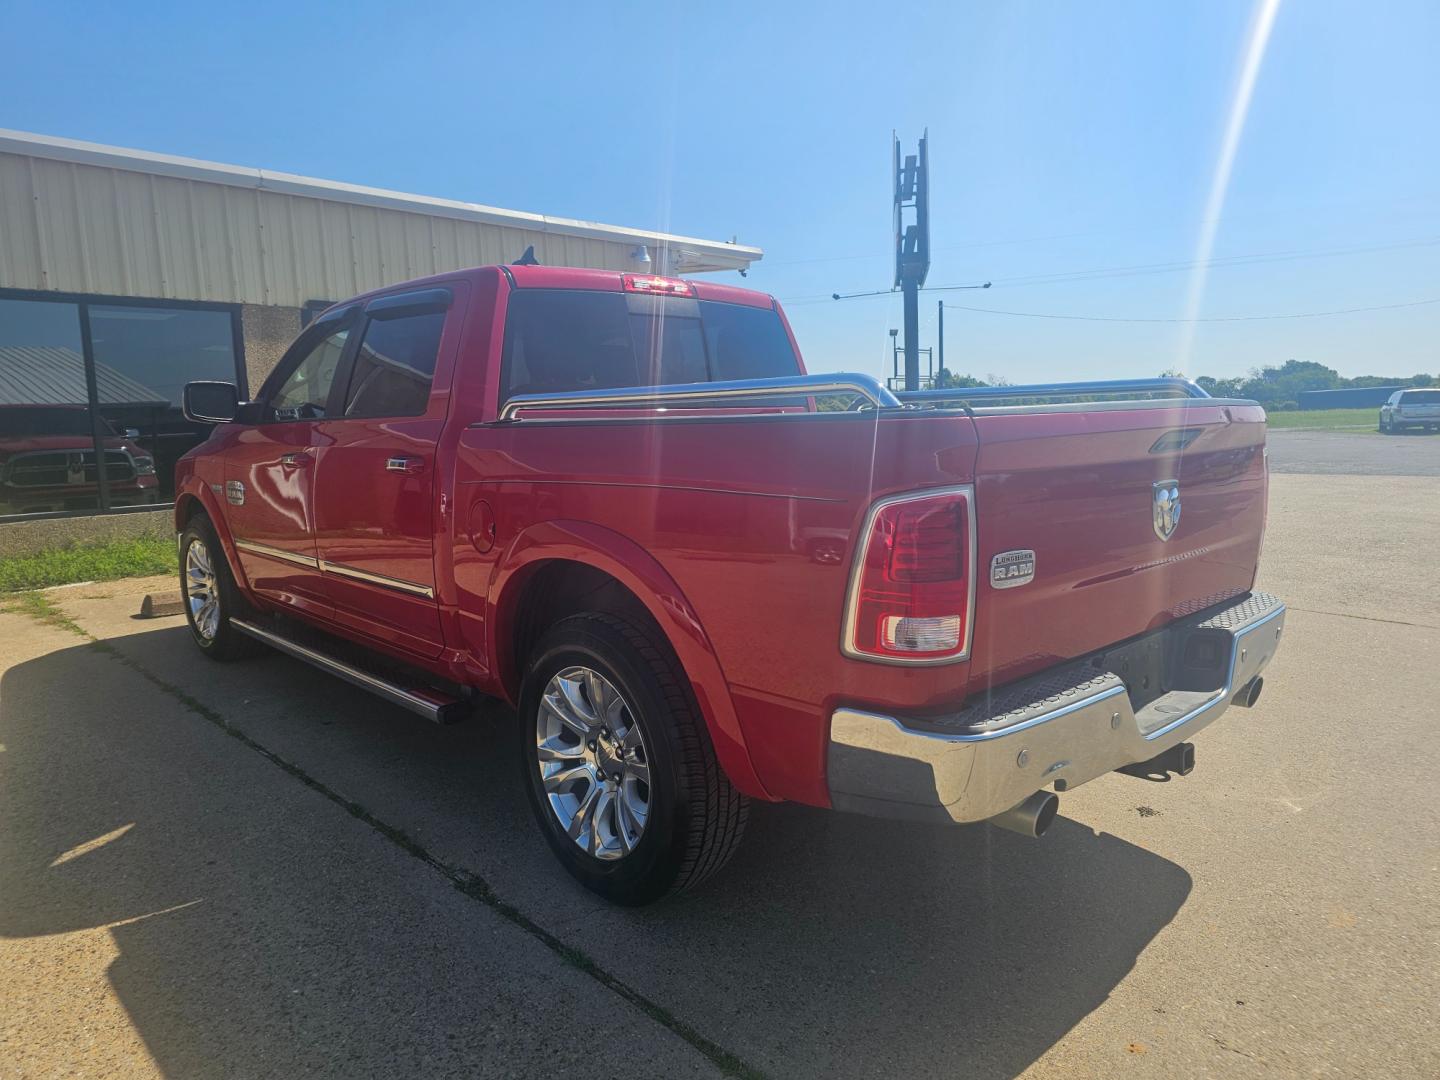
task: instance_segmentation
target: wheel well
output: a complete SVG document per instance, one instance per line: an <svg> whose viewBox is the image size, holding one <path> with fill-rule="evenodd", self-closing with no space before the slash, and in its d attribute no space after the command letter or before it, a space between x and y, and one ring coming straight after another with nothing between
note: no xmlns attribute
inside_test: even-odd
<svg viewBox="0 0 1440 1080"><path fill-rule="evenodd" d="M177 532L183 530L194 517L205 514L204 506L198 498L193 495L184 495L176 502L175 516Z"/></svg>
<svg viewBox="0 0 1440 1080"><path fill-rule="evenodd" d="M519 687L528 657L545 632L558 621L574 614L590 611L624 615L643 621L659 631L651 614L638 597L616 578L592 566L569 560L550 560L538 565L523 584L511 608L510 656L505 664L504 681L513 701L518 699Z"/></svg>

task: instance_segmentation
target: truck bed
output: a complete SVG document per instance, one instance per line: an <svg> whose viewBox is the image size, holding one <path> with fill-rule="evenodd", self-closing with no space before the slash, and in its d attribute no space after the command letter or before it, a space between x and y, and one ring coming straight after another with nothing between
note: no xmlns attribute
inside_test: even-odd
<svg viewBox="0 0 1440 1080"><path fill-rule="evenodd" d="M714 648L765 787L778 796L824 805L823 760L830 713L841 705L943 715L1014 681L1246 593L1253 583L1263 533L1265 497L1264 412L1255 404L1198 397L1060 403L923 401L904 406L886 395L855 411L775 411L780 387L737 406L713 383L701 395L692 387L575 395L575 401L512 401L500 422L474 427L461 438L458 484L462 502L492 491L493 504L529 520L575 519L623 537L657 561ZM863 518L875 500L901 491L973 485L975 517L973 643L967 659L915 668L848 658L839 648L845 598ZM1151 523L1154 487L1171 480L1183 491L1183 528L1162 540ZM1033 550L1035 578L1021 587L992 588L987 577L995 555ZM459 587L484 595L486 581L465 581L464 563L456 563ZM871 384L864 376L834 376L831 381ZM524 524L499 522L502 533Z"/></svg>

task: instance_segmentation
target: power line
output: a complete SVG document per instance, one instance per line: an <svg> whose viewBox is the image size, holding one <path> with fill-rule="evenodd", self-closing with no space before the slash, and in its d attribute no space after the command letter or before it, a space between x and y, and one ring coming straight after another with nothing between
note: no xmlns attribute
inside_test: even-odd
<svg viewBox="0 0 1440 1080"><path fill-rule="evenodd" d="M978 284L970 284L926 287L922 287L917 291L953 291L987 289L991 288L991 281ZM840 300L887 295L899 295L896 289L889 289L847 294L833 293L829 299Z"/></svg>
<svg viewBox="0 0 1440 1080"><path fill-rule="evenodd" d="M1327 317L1355 313L1410 308L1436 304L1440 304L1440 297L1430 299L1394 304L1357 307L1311 312L1251 315L1197 317L1192 319L1180 318L1144 318L1097 316L1014 311L954 304L948 306L967 311L1007 316L1044 319L1120 323L1158 323L1162 324L1261 321L1297 319Z"/></svg>
<svg viewBox="0 0 1440 1080"><path fill-rule="evenodd" d="M1208 260L1179 261L1096 268L1075 271L1046 273L994 279L995 286L1010 288L1103 279L1183 272L1203 268L1224 268L1278 262L1337 257L1440 245L1440 237L1428 237L1385 244L1305 251L1281 251L1220 257ZM815 295L781 300L788 304L805 304L821 301L828 297ZM888 289L871 293L842 294L842 298L884 295ZM967 286L928 286L928 292L968 287Z"/></svg>

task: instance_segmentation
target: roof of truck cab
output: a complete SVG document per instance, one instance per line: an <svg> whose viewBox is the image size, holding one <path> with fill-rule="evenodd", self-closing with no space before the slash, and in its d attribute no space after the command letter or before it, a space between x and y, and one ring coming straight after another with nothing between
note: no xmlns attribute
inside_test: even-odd
<svg viewBox="0 0 1440 1080"><path fill-rule="evenodd" d="M512 265L503 268L518 289L564 289L606 291L622 291L624 277L629 276L645 277L654 275L636 274L632 275L619 271L535 265ZM711 281L685 278L700 299L714 300L760 307L774 307L775 301L769 294Z"/></svg>
<svg viewBox="0 0 1440 1080"><path fill-rule="evenodd" d="M501 273L519 289L555 289L621 292L625 276L654 276L650 275L631 275L620 271L540 265L492 265L463 269L394 284L337 302L326 311L347 307L378 297L421 288L440 286L456 280L490 278ZM763 308L774 308L777 302L770 294L711 281L683 278L693 287L697 298Z"/></svg>

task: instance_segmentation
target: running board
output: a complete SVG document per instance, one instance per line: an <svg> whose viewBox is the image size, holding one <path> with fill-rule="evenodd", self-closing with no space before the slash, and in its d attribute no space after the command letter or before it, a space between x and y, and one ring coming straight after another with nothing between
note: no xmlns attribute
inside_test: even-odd
<svg viewBox="0 0 1440 1080"><path fill-rule="evenodd" d="M298 642L266 628L232 617L229 623L233 628L278 650L376 695L415 714L440 724L454 723L464 718L469 708L467 703L431 689L405 687L389 679L367 671L313 647Z"/></svg>

